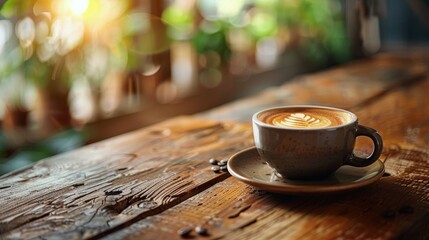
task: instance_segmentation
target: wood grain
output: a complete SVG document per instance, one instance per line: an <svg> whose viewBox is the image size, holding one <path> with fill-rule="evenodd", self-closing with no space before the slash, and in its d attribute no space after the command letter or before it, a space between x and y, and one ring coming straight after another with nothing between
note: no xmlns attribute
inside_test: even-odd
<svg viewBox="0 0 429 240"><path fill-rule="evenodd" d="M189 117L180 117L140 131L86 147L80 150L46 160L35 165L29 170L17 173L2 179L1 184L0 222L5 239L42 237L43 238L88 238L120 225L156 214L190 197L227 177L226 173L216 174L211 171L207 160L213 157L222 159L243 148L251 145L251 133L250 126L221 123Z"/></svg>
<svg viewBox="0 0 429 240"><path fill-rule="evenodd" d="M414 223L427 221L429 203L428 188L428 161L424 164L418 162L418 159L428 159L428 153L426 149L414 150L411 155L409 149L388 149L386 161L397 163L388 165L388 169L392 172L392 176L387 176L375 184L359 190L347 193L339 194L308 196L285 196L261 192L231 177L176 206L156 216L141 221L109 236L108 239L180 239L177 230L187 227L192 227L202 224L208 228L211 238L242 239L332 239L340 238L351 239L389 239L399 236L408 236ZM410 169L417 175L410 175ZM405 163L409 168L402 168ZM192 236L197 237L195 231Z"/></svg>
<svg viewBox="0 0 429 240"><path fill-rule="evenodd" d="M342 67L303 77L279 87L200 115L180 117L42 161L29 168L0 177L0 238L9 239L45 238L50 239L96 239L104 237L112 239L170 239L179 238L177 230L185 226L206 225L212 238L241 239L284 239L337 238L354 239L428 236L424 223L429 221L428 205L429 169L428 135L429 111L424 89L428 89L429 79L426 75L428 62L419 56L380 56L373 59L359 61ZM385 163L388 174L375 184L351 193L300 197L270 194L248 186L225 173L215 174L210 169L208 158L223 159L244 148L253 145L249 116L255 111L268 106L300 103L329 105L350 109L358 114L360 123L380 130L386 144L382 159ZM367 152L371 147L360 143L358 151Z"/></svg>
<svg viewBox="0 0 429 240"><path fill-rule="evenodd" d="M429 220L429 158L428 141L429 107L426 103L426 92L420 90L429 88L429 76L411 85L405 85L367 104L352 108L361 118L361 122L380 130L386 144L382 158L386 166L386 175L378 183L359 190L342 194L307 196L285 196L262 192L246 185L233 178L229 178L180 204L150 219L145 219L129 227L109 236L109 239L151 239L159 237L171 239L180 238L176 231L184 227L204 224L209 230L211 238L236 239L381 239L403 238L408 239L427 239L429 232L426 227ZM408 129L419 129L410 137Z"/></svg>
<svg viewBox="0 0 429 240"><path fill-rule="evenodd" d="M415 56L413 55L387 55L381 54L370 59L361 60L357 60L343 66L320 72L299 77L279 87L270 88L255 96L236 101L200 114L206 118L218 120L232 120L245 122L249 122L253 113L269 107L286 105L303 104L325 105L347 109L351 109L365 103L377 98L389 92L402 84L409 84L424 77L428 71L429 65L426 58L420 55Z"/></svg>

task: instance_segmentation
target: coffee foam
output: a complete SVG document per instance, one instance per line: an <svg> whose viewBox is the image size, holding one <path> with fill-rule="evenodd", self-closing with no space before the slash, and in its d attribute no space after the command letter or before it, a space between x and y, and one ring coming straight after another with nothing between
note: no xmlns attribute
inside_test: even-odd
<svg viewBox="0 0 429 240"><path fill-rule="evenodd" d="M264 123L280 127L297 128L318 128L338 126L348 123L352 121L352 116L348 113L337 110L318 108L288 108L284 109L275 109L264 112L259 114L258 117Z"/></svg>

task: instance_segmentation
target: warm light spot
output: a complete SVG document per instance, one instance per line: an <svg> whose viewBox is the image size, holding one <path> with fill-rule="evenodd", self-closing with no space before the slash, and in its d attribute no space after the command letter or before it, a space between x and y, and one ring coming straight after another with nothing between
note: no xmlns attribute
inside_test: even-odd
<svg viewBox="0 0 429 240"><path fill-rule="evenodd" d="M88 0L69 0L68 3L70 7L71 12L77 15L79 15L83 14L86 10L88 6Z"/></svg>
<svg viewBox="0 0 429 240"><path fill-rule="evenodd" d="M149 76L153 75L159 71L161 67L160 65L157 65L149 63L150 64L144 64L143 69L141 73L144 76Z"/></svg>
<svg viewBox="0 0 429 240"><path fill-rule="evenodd" d="M55 41L56 52L61 55L65 55L73 49L82 41L84 33L84 23L76 19L72 19L71 17L62 17L54 21L52 25L52 40Z"/></svg>
<svg viewBox="0 0 429 240"><path fill-rule="evenodd" d="M54 1L53 4L53 8L57 14L62 15L71 15L69 14L77 15L81 15L87 10L88 6L88 0L63 0L61 1Z"/></svg>

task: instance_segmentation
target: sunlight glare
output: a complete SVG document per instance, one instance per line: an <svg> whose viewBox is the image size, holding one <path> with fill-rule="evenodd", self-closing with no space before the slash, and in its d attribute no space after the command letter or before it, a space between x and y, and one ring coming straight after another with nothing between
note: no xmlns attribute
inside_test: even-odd
<svg viewBox="0 0 429 240"><path fill-rule="evenodd" d="M68 3L68 4L70 7L71 12L74 14L79 15L83 14L86 10L88 6L88 0L69 0Z"/></svg>
<svg viewBox="0 0 429 240"><path fill-rule="evenodd" d="M61 15L77 15L79 16L84 14L87 9L89 4L88 0L63 0L61 1L54 1L52 2L52 6L56 13L56 14Z"/></svg>

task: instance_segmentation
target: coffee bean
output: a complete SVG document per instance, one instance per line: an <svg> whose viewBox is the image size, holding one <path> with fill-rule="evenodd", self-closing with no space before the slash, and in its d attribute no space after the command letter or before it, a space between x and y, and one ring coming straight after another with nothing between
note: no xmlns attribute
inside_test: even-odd
<svg viewBox="0 0 429 240"><path fill-rule="evenodd" d="M220 170L223 171L227 171L227 165L223 165L225 166L220 166Z"/></svg>
<svg viewBox="0 0 429 240"><path fill-rule="evenodd" d="M199 225L195 227L195 231L200 235L204 236L208 235L208 231L207 228L204 227L200 225Z"/></svg>
<svg viewBox="0 0 429 240"><path fill-rule="evenodd" d="M218 166L224 166L228 164L225 162L220 162L222 161L218 162Z"/></svg>
<svg viewBox="0 0 429 240"><path fill-rule="evenodd" d="M211 167L211 170L216 173L219 173L220 171L220 167L218 166L215 166Z"/></svg>
<svg viewBox="0 0 429 240"><path fill-rule="evenodd" d="M220 162L226 165L228 161L228 159L222 159Z"/></svg>
<svg viewBox="0 0 429 240"><path fill-rule="evenodd" d="M213 165L217 165L219 161L217 159L211 158L209 161L209 163Z"/></svg>
<svg viewBox="0 0 429 240"><path fill-rule="evenodd" d="M383 213L383 217L386 219L391 219L396 217L396 211L392 210L388 209L390 210L385 210Z"/></svg>
<svg viewBox="0 0 429 240"><path fill-rule="evenodd" d="M180 236L186 238L184 237L189 237L192 231L192 228L182 228L184 229L180 229L178 232L178 233Z"/></svg>
<svg viewBox="0 0 429 240"><path fill-rule="evenodd" d="M408 206L406 205L404 206L403 206L398 210L400 214L410 214L414 212L414 208L412 206Z"/></svg>

